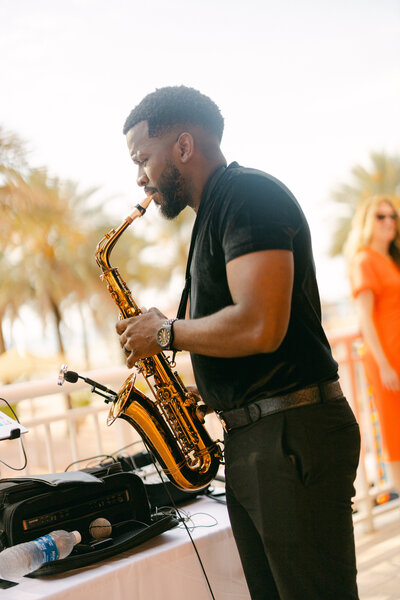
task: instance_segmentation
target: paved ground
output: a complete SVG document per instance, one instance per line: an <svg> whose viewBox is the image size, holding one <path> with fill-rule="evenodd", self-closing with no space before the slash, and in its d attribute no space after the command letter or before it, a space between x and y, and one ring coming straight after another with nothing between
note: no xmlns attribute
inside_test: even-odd
<svg viewBox="0 0 400 600"><path fill-rule="evenodd" d="M381 515L376 520L374 533L365 533L365 527L361 522L355 528L358 569L358 581L360 600L400 600L400 504L397 503L396 509Z"/></svg>

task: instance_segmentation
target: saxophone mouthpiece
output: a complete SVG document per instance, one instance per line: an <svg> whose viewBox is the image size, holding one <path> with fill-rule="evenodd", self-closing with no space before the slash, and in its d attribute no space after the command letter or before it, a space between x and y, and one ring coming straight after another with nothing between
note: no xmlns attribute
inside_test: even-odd
<svg viewBox="0 0 400 600"><path fill-rule="evenodd" d="M153 198L152 196L148 196L140 203L136 205L134 211L128 216L127 221L131 223L137 218L143 216L145 213L149 205Z"/></svg>
<svg viewBox="0 0 400 600"><path fill-rule="evenodd" d="M153 196L147 196L140 204L140 206L146 210L149 205L153 199Z"/></svg>

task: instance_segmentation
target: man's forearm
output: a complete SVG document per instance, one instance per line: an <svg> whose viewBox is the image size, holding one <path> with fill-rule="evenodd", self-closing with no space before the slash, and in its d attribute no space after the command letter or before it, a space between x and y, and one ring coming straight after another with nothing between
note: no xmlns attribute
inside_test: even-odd
<svg viewBox="0 0 400 600"><path fill-rule="evenodd" d="M239 307L233 305L225 308L218 312L208 316L197 319L179 320L174 323L174 348L184 350L194 353L216 357L237 357L274 351L281 340L277 340L275 323L270 321L269 326L259 320L243 314Z"/></svg>

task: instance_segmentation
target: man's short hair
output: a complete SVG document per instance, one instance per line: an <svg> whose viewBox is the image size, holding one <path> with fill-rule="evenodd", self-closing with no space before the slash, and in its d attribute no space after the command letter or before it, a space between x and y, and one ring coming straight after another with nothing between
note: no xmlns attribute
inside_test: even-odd
<svg viewBox="0 0 400 600"><path fill-rule="evenodd" d="M123 130L124 135L133 127L140 122L147 121L149 137L158 137L176 125L197 125L217 136L218 140L221 141L224 125L224 120L217 105L207 96L192 88L183 86L173 86L160 88L146 96L131 112L125 122Z"/></svg>

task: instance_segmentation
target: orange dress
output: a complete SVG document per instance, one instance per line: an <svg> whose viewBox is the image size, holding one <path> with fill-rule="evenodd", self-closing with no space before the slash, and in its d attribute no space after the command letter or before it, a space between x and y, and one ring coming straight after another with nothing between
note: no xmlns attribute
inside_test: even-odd
<svg viewBox="0 0 400 600"><path fill-rule="evenodd" d="M365 247L357 253L353 270L351 276L352 292L354 299L362 290L371 290L374 295L373 321L384 352L390 364L400 376L400 270L393 261L385 257L371 248ZM372 388L374 403L377 410L381 432L383 455L385 461L400 461L400 391L394 392L389 390L382 385L377 365L367 344L363 363L367 379Z"/></svg>

